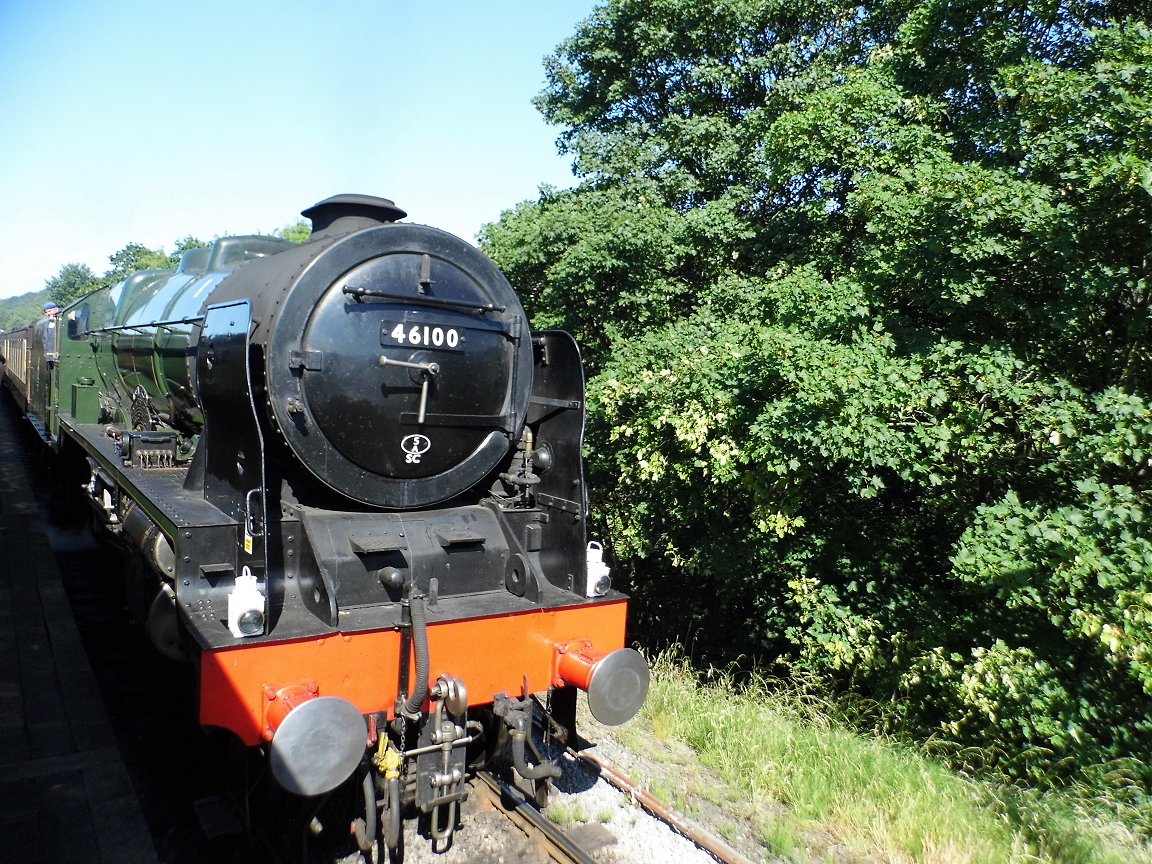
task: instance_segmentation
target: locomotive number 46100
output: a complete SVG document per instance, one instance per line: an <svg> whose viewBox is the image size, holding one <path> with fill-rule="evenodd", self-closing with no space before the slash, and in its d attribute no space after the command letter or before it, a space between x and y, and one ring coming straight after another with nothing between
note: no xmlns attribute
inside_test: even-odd
<svg viewBox="0 0 1152 864"><path fill-rule="evenodd" d="M460 350L463 339L457 328L426 325L398 323L388 333L389 338L397 344L404 345Z"/></svg>

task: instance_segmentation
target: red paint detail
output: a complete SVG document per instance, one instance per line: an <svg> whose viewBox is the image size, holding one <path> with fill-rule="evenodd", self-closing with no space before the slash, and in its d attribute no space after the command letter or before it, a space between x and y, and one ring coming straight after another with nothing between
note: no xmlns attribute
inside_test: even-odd
<svg viewBox="0 0 1152 864"><path fill-rule="evenodd" d="M305 702L318 697L319 689L315 683L311 682L303 685L294 685L283 687L275 692L275 700L269 700L265 712L265 726L264 737L269 741L273 736L290 712Z"/></svg>
<svg viewBox="0 0 1152 864"><path fill-rule="evenodd" d="M585 691L589 688L592 676L597 663L610 652L594 648L592 641L584 639L572 641L556 647L556 673L552 682L557 686L573 685Z"/></svg>
<svg viewBox="0 0 1152 864"><path fill-rule="evenodd" d="M399 687L398 670L400 635L396 630L381 630L277 643L260 643L203 652L200 662L200 723L230 729L251 747L261 742L266 726L265 711L282 698L281 688L313 682L321 693L349 700L365 714L380 713L391 719ZM525 677L534 690L544 690L558 678L557 646L576 642L593 644L601 655L624 646L628 601L618 600L557 609L545 609L512 615L429 624L430 682L444 674L457 675L466 685L471 706L489 704L497 692L521 693ZM275 700L266 695L270 688Z"/></svg>

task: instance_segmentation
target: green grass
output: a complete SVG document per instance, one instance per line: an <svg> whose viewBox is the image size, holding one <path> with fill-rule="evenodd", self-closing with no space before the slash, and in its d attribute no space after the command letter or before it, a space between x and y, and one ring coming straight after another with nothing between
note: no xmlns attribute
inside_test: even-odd
<svg viewBox="0 0 1152 864"><path fill-rule="evenodd" d="M560 803L552 803L545 811L547 817L556 824L564 828L568 828L574 825L586 823L592 820L580 804L580 802L570 804Z"/></svg>
<svg viewBox="0 0 1152 864"><path fill-rule="evenodd" d="M1141 813L1124 820L1122 806L1082 793L1055 794L973 781L952 771L923 751L882 737L866 737L829 718L840 713L808 697L757 684L739 686L721 676L703 685L684 661L664 656L655 661L652 687L644 712L655 736L683 742L697 752L702 763L753 804L753 811L763 814L756 829L773 849L801 860L822 860L821 848L848 847L834 856L891 862L1002 864L1125 864L1152 861L1152 845L1128 825L1141 824Z"/></svg>

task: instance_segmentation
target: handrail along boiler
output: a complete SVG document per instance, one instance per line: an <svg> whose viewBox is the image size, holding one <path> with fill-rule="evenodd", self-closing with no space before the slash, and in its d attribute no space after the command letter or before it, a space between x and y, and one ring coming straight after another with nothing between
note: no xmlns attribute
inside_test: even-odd
<svg viewBox="0 0 1152 864"><path fill-rule="evenodd" d="M648 692L648 666L625 642L626 598L609 588L597 545L587 543L581 454L585 387L578 348L564 332L533 332L514 290L493 264L474 247L437 229L398 221L407 215L387 199L342 194L303 211L314 225L310 241L299 245L268 237L230 237L186 253L176 271L143 271L72 304L60 316L2 336L10 389L55 449L87 459L88 489L99 520L133 550L132 595L157 649L198 663L199 722L229 730L267 762L280 788L302 797L363 788L366 812L356 828L366 849L379 813L386 845L395 848L401 810L423 813L434 839L452 836L469 764L510 737L516 770L535 783L555 770L530 752L530 694L548 689L553 725L575 736L576 690L584 689L594 716L612 725L632 718Z"/></svg>

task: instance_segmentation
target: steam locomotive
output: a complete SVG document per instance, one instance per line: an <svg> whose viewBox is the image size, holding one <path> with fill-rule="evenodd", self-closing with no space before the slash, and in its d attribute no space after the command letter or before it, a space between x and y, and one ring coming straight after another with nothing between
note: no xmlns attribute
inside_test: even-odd
<svg viewBox="0 0 1152 864"><path fill-rule="evenodd" d="M516 294L500 271L476 248L436 228L400 222L407 214L385 198L341 194L302 211L314 229L303 245L268 236L227 237L184 254L177 270L144 270L2 338L9 388L33 425L62 458L79 464L97 523L127 548L129 592L157 650L196 665L200 724L232 732L289 798L364 800L353 826L361 849L398 847L402 814L421 816L433 841L451 841L469 768L507 747L521 780L538 785L557 771L531 744L532 711L546 710L551 728L576 741L576 691L585 690L592 715L610 725L628 721L646 699L649 672L643 657L625 645L627 598L611 589L599 546L586 538L587 497L581 459L585 386L578 346L563 332L533 332Z"/></svg>

